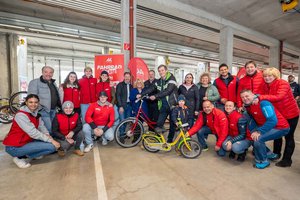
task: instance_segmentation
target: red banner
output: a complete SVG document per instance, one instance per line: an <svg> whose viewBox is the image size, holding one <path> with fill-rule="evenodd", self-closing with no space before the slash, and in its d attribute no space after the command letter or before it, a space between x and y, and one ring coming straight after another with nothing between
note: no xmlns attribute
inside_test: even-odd
<svg viewBox="0 0 300 200"><path fill-rule="evenodd" d="M124 67L124 55L122 54L114 54L112 55L96 55L95 58L95 76L97 79L99 78L102 71L107 71L109 75L110 81L114 83L114 86L121 81L123 81Z"/></svg>
<svg viewBox="0 0 300 200"><path fill-rule="evenodd" d="M133 82L137 79L142 79L140 80L146 81L148 78L148 67L144 61L140 58L135 57L130 60L128 64L128 68L130 69L132 76Z"/></svg>

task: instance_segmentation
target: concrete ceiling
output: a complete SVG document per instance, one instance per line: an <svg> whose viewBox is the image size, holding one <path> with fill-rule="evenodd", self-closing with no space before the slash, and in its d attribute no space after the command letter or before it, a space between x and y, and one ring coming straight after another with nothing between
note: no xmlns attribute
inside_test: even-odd
<svg viewBox="0 0 300 200"><path fill-rule="evenodd" d="M178 0L179 2L191 5L198 8L214 14L226 19L263 33L279 40L281 40L300 48L300 11L298 12L294 10L289 11L285 13L282 12L281 6L278 0L233 0ZM300 10L299 4L296 8Z"/></svg>

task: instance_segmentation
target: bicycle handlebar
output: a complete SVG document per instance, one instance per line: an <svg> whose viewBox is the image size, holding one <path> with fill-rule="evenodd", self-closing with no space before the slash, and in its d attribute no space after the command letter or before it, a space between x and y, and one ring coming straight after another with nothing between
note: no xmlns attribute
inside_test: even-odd
<svg viewBox="0 0 300 200"><path fill-rule="evenodd" d="M144 99L148 99L150 97L147 95L145 95L140 98L135 100L135 104L136 103L143 100Z"/></svg>

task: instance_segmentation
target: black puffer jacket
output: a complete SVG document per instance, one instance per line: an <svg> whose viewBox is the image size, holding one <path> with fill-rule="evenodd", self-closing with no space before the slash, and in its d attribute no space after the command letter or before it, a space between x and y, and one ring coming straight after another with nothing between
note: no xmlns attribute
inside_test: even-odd
<svg viewBox="0 0 300 200"><path fill-rule="evenodd" d="M180 85L178 91L178 95L183 94L186 99L186 105L188 108L190 112L189 113L190 116L193 116L195 111L198 111L199 109L199 102L200 104L199 97L199 91L197 86L193 84L188 90L184 84Z"/></svg>

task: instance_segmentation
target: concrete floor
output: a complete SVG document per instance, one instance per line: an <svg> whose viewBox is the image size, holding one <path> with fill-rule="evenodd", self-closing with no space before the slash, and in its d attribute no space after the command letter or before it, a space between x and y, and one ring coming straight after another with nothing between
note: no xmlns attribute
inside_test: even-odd
<svg viewBox="0 0 300 200"><path fill-rule="evenodd" d="M59 199L82 199L86 200L101 199L142 200L164 199L229 199L233 200L250 199L281 199L296 200L300 199L300 142L296 143L296 149L293 158L293 166L289 168L278 168L272 163L270 167L263 170L259 170L252 167L253 156L249 152L245 162L241 163L224 158L217 157L213 151L214 137L209 136L209 151L203 152L198 159L190 160L178 156L174 151L154 154L142 150L140 146L128 149L121 148L116 143L111 143L107 146L97 144L93 151L83 157L79 157L70 153L64 158L59 158L56 154L48 156L41 160L32 161L32 167L25 169L18 169L12 161L11 157L3 151L3 146L0 146L0 199L42 199L46 200ZM0 131L2 135L9 127L1 125ZM300 141L300 126L296 132L296 140Z"/></svg>

